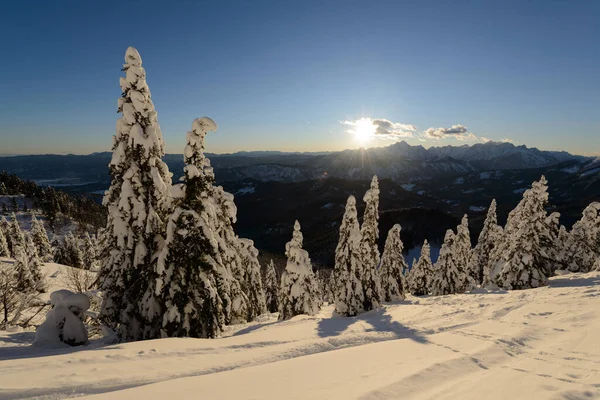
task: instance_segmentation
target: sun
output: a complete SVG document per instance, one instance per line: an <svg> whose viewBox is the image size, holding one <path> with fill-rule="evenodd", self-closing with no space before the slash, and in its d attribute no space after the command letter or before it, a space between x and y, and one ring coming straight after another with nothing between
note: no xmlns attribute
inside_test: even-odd
<svg viewBox="0 0 600 400"><path fill-rule="evenodd" d="M376 128L373 124L371 118L361 118L354 123L354 129L351 131L354 136L356 141L361 145L366 144L372 138L375 133Z"/></svg>

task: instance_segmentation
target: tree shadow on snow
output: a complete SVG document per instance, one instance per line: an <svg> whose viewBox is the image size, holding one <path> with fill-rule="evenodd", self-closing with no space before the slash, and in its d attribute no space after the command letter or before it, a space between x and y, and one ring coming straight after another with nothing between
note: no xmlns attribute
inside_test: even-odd
<svg viewBox="0 0 600 400"><path fill-rule="evenodd" d="M16 346L0 346L0 361L4 360L34 358L75 353L76 352L91 350L101 350L113 345L115 343L107 343L100 339L92 341L87 345L79 346L70 346L64 343L37 345L32 345L35 338L35 332L20 332L11 334L0 336L0 342L8 344L16 344Z"/></svg>
<svg viewBox="0 0 600 400"><path fill-rule="evenodd" d="M276 324L276 323L280 321L273 321L273 322L258 324L247 327L236 332L231 336L236 336L243 335L268 326Z"/></svg>
<svg viewBox="0 0 600 400"><path fill-rule="evenodd" d="M578 287L600 286L600 276L586 277L581 277L571 274L567 274L559 277L555 277L549 281L549 288Z"/></svg>
<svg viewBox="0 0 600 400"><path fill-rule="evenodd" d="M371 331L382 332L388 332L392 333L397 337L394 339L410 339L420 343L428 343L427 339L423 333L404 325L392 319L391 315L387 314L385 308L381 308L360 315L355 317L350 317L334 316L333 318L323 319L318 323L318 333L321 338L340 336L350 325L358 322L371 325L372 329L368 329L367 332Z"/></svg>

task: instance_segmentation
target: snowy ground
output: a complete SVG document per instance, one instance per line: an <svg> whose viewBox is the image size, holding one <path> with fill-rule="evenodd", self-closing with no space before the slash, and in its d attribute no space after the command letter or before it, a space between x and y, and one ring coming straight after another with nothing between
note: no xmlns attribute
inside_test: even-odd
<svg viewBox="0 0 600 400"><path fill-rule="evenodd" d="M233 327L224 338L213 340L185 339L167 339L107 346L97 341L84 348L35 348L29 346L34 333L0 333L0 374L0 399L11 399L41 396L46 399L93 395L99 399L322 399L600 399L600 273L566 275L553 278L549 287L524 291L496 292L409 299L355 318L332 317L332 307L327 307L316 317L301 316L285 322L277 322L274 315L259 323Z"/></svg>

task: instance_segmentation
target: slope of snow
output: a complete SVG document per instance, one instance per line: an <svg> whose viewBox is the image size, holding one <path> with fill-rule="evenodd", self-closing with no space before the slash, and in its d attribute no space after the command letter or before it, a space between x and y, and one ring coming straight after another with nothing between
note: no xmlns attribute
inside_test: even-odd
<svg viewBox="0 0 600 400"><path fill-rule="evenodd" d="M84 348L30 348L31 335L0 333L0 380L0 398L25 398L39 396L51 399L90 395L98 399L289 399L517 399L564 399L597 398L600 394L600 273L566 275L553 278L549 287L515 292L479 290L472 294L417 298L412 297L354 318L332 317L333 306L325 307L317 317L300 316L284 322L277 322L275 313L259 323L232 327L222 339L167 339L105 346L99 340Z"/></svg>

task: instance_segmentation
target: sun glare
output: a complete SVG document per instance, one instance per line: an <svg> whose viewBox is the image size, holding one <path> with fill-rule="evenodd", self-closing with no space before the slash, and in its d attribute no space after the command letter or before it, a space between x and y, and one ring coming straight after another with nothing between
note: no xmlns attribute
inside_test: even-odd
<svg viewBox="0 0 600 400"><path fill-rule="evenodd" d="M376 128L373 124L371 118L362 118L357 120L352 131L356 141L361 145L366 144L372 137L375 133Z"/></svg>

